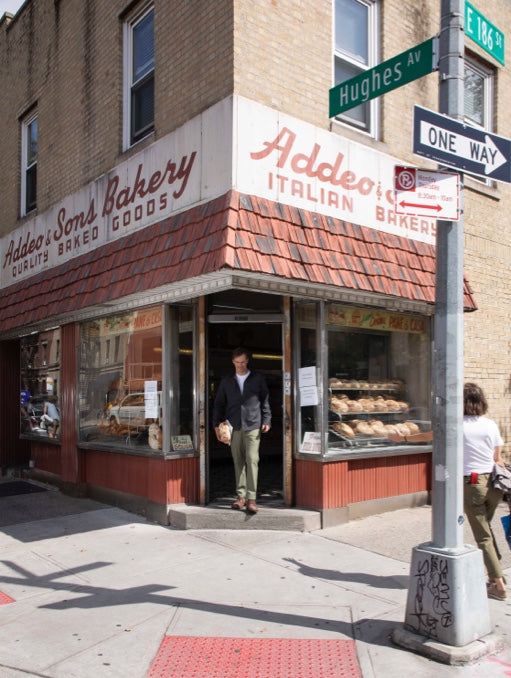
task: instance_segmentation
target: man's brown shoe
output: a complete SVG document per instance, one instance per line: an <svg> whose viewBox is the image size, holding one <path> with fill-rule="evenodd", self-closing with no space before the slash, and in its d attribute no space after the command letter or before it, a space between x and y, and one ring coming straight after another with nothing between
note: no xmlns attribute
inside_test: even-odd
<svg viewBox="0 0 511 678"><path fill-rule="evenodd" d="M257 513L258 509L257 505L255 500L248 500L247 505L247 512L253 514Z"/></svg>
<svg viewBox="0 0 511 678"><path fill-rule="evenodd" d="M238 510L242 509L245 505L246 501L244 497L238 497L233 503L231 507L233 509Z"/></svg>

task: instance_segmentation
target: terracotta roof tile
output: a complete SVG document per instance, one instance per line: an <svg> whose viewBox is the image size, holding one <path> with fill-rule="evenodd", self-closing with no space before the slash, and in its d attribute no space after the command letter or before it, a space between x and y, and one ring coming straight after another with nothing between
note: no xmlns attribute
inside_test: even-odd
<svg viewBox="0 0 511 678"><path fill-rule="evenodd" d="M191 277L228 268L269 274L307 282L334 285L435 303L435 252L433 246L351 223L259 198L231 191L225 195L121 238L48 271L44 271L3 289L0 295L0 331L6 331L76 310ZM469 285L465 282L465 307L473 311L476 307Z"/></svg>

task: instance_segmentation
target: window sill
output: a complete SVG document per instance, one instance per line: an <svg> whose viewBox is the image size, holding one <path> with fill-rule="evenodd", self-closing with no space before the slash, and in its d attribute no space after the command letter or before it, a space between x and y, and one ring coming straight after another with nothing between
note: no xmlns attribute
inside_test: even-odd
<svg viewBox="0 0 511 678"><path fill-rule="evenodd" d="M25 434L20 434L19 438L22 440L27 440L31 442L38 443L54 445L56 446L61 444L61 440L60 437L56 438L50 438L46 436L31 435Z"/></svg>
<svg viewBox="0 0 511 678"><path fill-rule="evenodd" d="M170 451L165 452L161 450L154 450L147 448L142 449L128 446L120 447L115 447L99 443L80 441L77 444L77 448L84 451L93 451L106 452L124 455L167 460L182 458L196 457L198 454L195 450L174 452Z"/></svg>
<svg viewBox="0 0 511 678"><path fill-rule="evenodd" d="M320 462L324 462L343 461L357 459L366 459L386 457L395 457L415 454L432 453L432 445L428 444L417 444L405 445L402 444L398 445L375 449L364 448L357 451L350 450L342 451L329 451L324 455L298 452L294 455L296 459Z"/></svg>

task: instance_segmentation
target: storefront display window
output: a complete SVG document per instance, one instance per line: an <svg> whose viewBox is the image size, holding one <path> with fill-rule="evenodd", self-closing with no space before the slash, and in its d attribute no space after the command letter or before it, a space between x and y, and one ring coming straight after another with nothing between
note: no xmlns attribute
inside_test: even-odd
<svg viewBox="0 0 511 678"><path fill-rule="evenodd" d="M84 323L81 328L79 367L79 421L80 437L82 441L99 443L116 447L125 446L132 448L162 449L162 310L160 306L148 309L103 318Z"/></svg>
<svg viewBox="0 0 511 678"><path fill-rule="evenodd" d="M56 328L21 338L20 372L21 376L20 393L20 433L25 436L48 439L59 439L61 434L60 419L60 329Z"/></svg>
<svg viewBox="0 0 511 678"><path fill-rule="evenodd" d="M299 345L297 353L299 357L298 378L298 396L299 400L298 417L298 426L300 431L301 451L306 452L320 452L321 432L317 425L321 420L318 394L319 360L318 356L317 339L318 334L316 328L319 304L313 303L304 303L297 306L299 322Z"/></svg>
<svg viewBox="0 0 511 678"><path fill-rule="evenodd" d="M194 450L195 414L196 409L194 396L195 368L193 357L194 353L194 306L173 306L169 308L170 318L170 337L168 351L170 358L170 371L169 380L172 385L171 392L168 423L170 435L170 452L176 452Z"/></svg>
<svg viewBox="0 0 511 678"><path fill-rule="evenodd" d="M430 411L430 341L429 322L426 317L332 304L318 305L321 310L313 320L311 310L303 306L300 313L299 330L301 365L298 376L300 415L300 452L313 452L326 454L365 453L399 446L392 439L392 434L411 435L417 432L431 430ZM304 371L312 342L317 346L314 372ZM319 344L314 339L314 326L322 334Z"/></svg>

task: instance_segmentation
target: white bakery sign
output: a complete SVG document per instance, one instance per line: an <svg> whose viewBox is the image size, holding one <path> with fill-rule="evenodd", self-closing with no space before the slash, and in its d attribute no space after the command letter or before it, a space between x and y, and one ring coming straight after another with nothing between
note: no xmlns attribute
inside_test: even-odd
<svg viewBox="0 0 511 678"><path fill-rule="evenodd" d="M58 266L70 260L182 211L195 204L207 201L226 192L232 181L231 168L232 146L225 141L232 138L232 100L224 100L187 124L116 166L112 170L68 197L45 212L25 221L22 226L3 238L0 244L2 266L0 271L2 287L50 268Z"/></svg>
<svg viewBox="0 0 511 678"><path fill-rule="evenodd" d="M206 202L233 189L391 233L430 243L435 241L436 220L396 214L394 207L393 175L396 162L394 158L248 100L234 96L221 102L172 133L116 166L109 172L39 215L27 221L0 241L2 287L58 265L202 202Z"/></svg>
<svg viewBox="0 0 511 678"><path fill-rule="evenodd" d="M436 219L399 214L395 212L394 185L394 167L397 163L395 158L265 107L243 99L237 99L237 188L242 192L252 194L386 232L433 244L436 236Z"/></svg>

